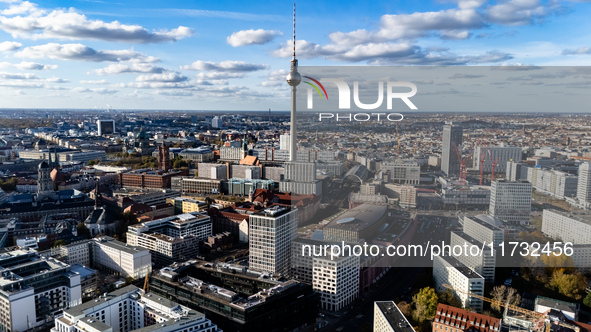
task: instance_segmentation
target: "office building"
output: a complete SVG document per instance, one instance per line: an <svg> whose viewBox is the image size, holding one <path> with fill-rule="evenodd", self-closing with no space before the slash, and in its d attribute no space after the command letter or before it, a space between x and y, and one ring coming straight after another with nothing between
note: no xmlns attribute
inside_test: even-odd
<svg viewBox="0 0 591 332"><path fill-rule="evenodd" d="M462 263L454 257L444 256L436 256L433 262L433 275L436 286L436 291L443 292L448 289L442 286L445 284L449 285L453 288L452 292L461 302L463 306L477 312L482 312L483 300L467 295L469 293L473 293L482 296L484 295L484 278L479 274Z"/></svg>
<svg viewBox="0 0 591 332"><path fill-rule="evenodd" d="M24 331L41 326L47 323L47 319L67 308L78 306L81 302L81 283L79 274L72 271L70 265L50 257L41 257L34 251L16 250L0 254L0 306L2 314L0 318L0 330L7 331Z"/></svg>
<svg viewBox="0 0 591 332"><path fill-rule="evenodd" d="M591 213L585 212L565 212L549 209L544 209L542 219L542 233L554 239L564 242L571 242L578 245L591 244Z"/></svg>
<svg viewBox="0 0 591 332"><path fill-rule="evenodd" d="M445 304L439 303L437 309L435 317L432 326L433 327L432 332L441 332L450 331L465 332L469 331L474 332L500 332L502 325L502 320L467 310L450 306Z"/></svg>
<svg viewBox="0 0 591 332"><path fill-rule="evenodd" d="M529 224L531 211L532 185L530 182L521 180L517 181L496 180L492 182L491 189L490 202L489 211L490 215L513 224Z"/></svg>
<svg viewBox="0 0 591 332"><path fill-rule="evenodd" d="M178 176L188 175L188 170L170 170L166 171L162 170L139 169L126 172L119 173L119 184L125 187L147 188L162 189L166 189L171 187L171 178Z"/></svg>
<svg viewBox="0 0 591 332"><path fill-rule="evenodd" d="M578 176L577 199L582 206L589 206L591 202L591 167L590 163L586 162L587 163L582 163L579 167Z"/></svg>
<svg viewBox="0 0 591 332"><path fill-rule="evenodd" d="M527 171L528 167L524 164L519 162L511 161L507 161L506 166L506 174L505 179L510 181L527 180Z"/></svg>
<svg viewBox="0 0 591 332"><path fill-rule="evenodd" d="M316 179L316 162L287 162L285 165L285 171L284 180L279 183L279 191L284 192L291 192L291 193L307 195L312 194L320 196L322 195L322 183Z"/></svg>
<svg viewBox="0 0 591 332"><path fill-rule="evenodd" d="M179 191L184 194L217 194L222 193L222 180L203 178L176 177L175 177L171 181L171 189Z"/></svg>
<svg viewBox="0 0 591 332"><path fill-rule="evenodd" d="M212 235L212 224L209 216L201 214L198 212L193 212L155 220L129 226L127 232L127 244L131 246L139 246L150 250L152 256L152 260L156 266L164 266L172 264L174 262L182 262L194 258L198 255L199 242Z"/></svg>
<svg viewBox="0 0 591 332"><path fill-rule="evenodd" d="M495 277L496 255L496 250L490 248L490 243L483 244L483 243L467 235L466 233L458 231L451 231L450 245L453 247L456 246L474 246L485 249L478 255L471 255L470 253L462 252L462 254L457 256L453 255L457 260L482 276L488 282L494 282Z"/></svg>
<svg viewBox="0 0 591 332"><path fill-rule="evenodd" d="M198 163L198 177L206 179L225 180L229 179L229 166L225 164L207 163Z"/></svg>
<svg viewBox="0 0 591 332"><path fill-rule="evenodd" d="M214 118L212 120L212 127L215 128L222 128L223 126L223 120L222 118L218 116L214 116Z"/></svg>
<svg viewBox="0 0 591 332"><path fill-rule="evenodd" d="M374 309L373 332L415 332L415 330L397 306L394 301L376 301L374 304Z"/></svg>
<svg viewBox="0 0 591 332"><path fill-rule="evenodd" d="M282 134L284 135L280 135L280 150L289 150L290 138L290 134Z"/></svg>
<svg viewBox="0 0 591 332"><path fill-rule="evenodd" d="M175 331L182 332L222 332L219 328L201 313L157 295L150 293L145 293L135 286L129 285L100 297L94 301L87 302L64 311L63 317L55 320L55 326L50 332L76 332L80 331L99 332L111 332L115 331L122 332L171 332Z"/></svg>
<svg viewBox="0 0 591 332"><path fill-rule="evenodd" d="M441 169L447 177L459 176L460 172L460 161L458 158L458 151L461 155L461 146L463 142L463 128L455 125L446 125L443 127L442 150L442 154Z"/></svg>
<svg viewBox="0 0 591 332"><path fill-rule="evenodd" d="M463 233L481 243L486 243L488 244L493 243L493 248L498 248L503 241L505 232L501 227L503 227L503 223L498 219L487 214L483 214L472 217L464 216L463 219Z"/></svg>
<svg viewBox="0 0 591 332"><path fill-rule="evenodd" d="M263 210L250 215L248 232L249 242L249 265L251 269L271 273L287 275L290 269L291 249L292 240L297 236L298 220L297 209L292 209L288 206L277 205L273 205Z"/></svg>
<svg viewBox="0 0 591 332"><path fill-rule="evenodd" d="M265 331L284 331L305 330L315 324L319 308L319 294L315 293L310 285L303 284L293 280L283 282L270 278L268 273L258 272L248 268L225 263L196 262L181 264L176 267L162 269L153 275L150 282L150 291L163 297L204 313L226 331L256 332Z"/></svg>
<svg viewBox="0 0 591 332"><path fill-rule="evenodd" d="M415 161L409 161L397 160L395 161L381 162L381 171L389 171L389 178L391 182L410 185L418 185L420 182L420 168L419 164Z"/></svg>
<svg viewBox="0 0 591 332"><path fill-rule="evenodd" d="M455 210L473 209L488 210L490 202L490 186L468 186L448 185L442 187L441 194L441 198L445 209L457 209Z"/></svg>
<svg viewBox="0 0 591 332"><path fill-rule="evenodd" d="M99 136L106 135L111 135L115 133L115 121L113 120L99 120L101 119L97 120L98 134Z"/></svg>
<svg viewBox="0 0 591 332"><path fill-rule="evenodd" d="M151 272L152 262L150 251L144 247L129 245L107 236L96 238L93 239L91 251L93 260L93 266L98 269L117 275L124 277L131 277L137 279L143 278L147 273Z"/></svg>
<svg viewBox="0 0 591 332"><path fill-rule="evenodd" d="M356 255L338 255L338 257L327 256L321 257L313 257L313 263L312 284L315 291L320 294L321 309L331 311L338 311L351 304L359 295L359 287L360 257Z"/></svg>
<svg viewBox="0 0 591 332"><path fill-rule="evenodd" d="M393 184L382 184L381 188L382 193L390 198L397 200L400 207L403 208L417 208L417 189L413 186L408 186Z"/></svg>
<svg viewBox="0 0 591 332"><path fill-rule="evenodd" d="M228 188L227 192L231 195L236 195L245 196L250 194L258 189L262 189L271 190L275 187L275 182L272 180L250 179L246 178L231 178L228 182Z"/></svg>
<svg viewBox="0 0 591 332"><path fill-rule="evenodd" d="M522 154L522 147L510 147L502 146L498 147L488 146L477 146L474 148L473 161L473 169L480 171L481 165L483 173L488 174L492 172L492 166L495 162L495 173L497 177L507 172L508 161L512 161L518 164L521 160ZM484 162L480 163L484 157Z"/></svg>

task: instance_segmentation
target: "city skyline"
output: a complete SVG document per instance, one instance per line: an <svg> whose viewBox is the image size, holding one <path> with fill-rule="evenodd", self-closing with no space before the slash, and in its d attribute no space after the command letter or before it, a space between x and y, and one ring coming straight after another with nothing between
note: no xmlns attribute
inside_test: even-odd
<svg viewBox="0 0 591 332"><path fill-rule="evenodd" d="M289 110L289 87L285 82L291 56L292 4L229 2L196 4L184 1L168 2L165 6L155 2L61 1L32 2L17 0L1 0L0 6L0 92L3 108L160 109L201 110ZM584 1L553 1L517 0L495 3L462 0L421 3L406 1L395 3L379 2L370 4L299 1L297 5L297 53L302 65L546 65L583 65L590 59L589 36L576 31L586 31L588 6Z"/></svg>

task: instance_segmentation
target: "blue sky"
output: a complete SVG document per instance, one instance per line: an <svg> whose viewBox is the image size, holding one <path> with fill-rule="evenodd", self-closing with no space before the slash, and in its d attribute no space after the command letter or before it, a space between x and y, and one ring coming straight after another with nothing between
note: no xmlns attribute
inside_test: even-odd
<svg viewBox="0 0 591 332"><path fill-rule="evenodd" d="M0 0L0 108L106 108L108 104L115 109L258 110L287 110L289 94L284 78L289 67L292 31L292 1L121 1L113 0L37 1ZM297 1L297 46L300 66L315 65L587 65L591 62L591 20L590 1L528 0L489 1L477 0L400 1L320 1Z"/></svg>

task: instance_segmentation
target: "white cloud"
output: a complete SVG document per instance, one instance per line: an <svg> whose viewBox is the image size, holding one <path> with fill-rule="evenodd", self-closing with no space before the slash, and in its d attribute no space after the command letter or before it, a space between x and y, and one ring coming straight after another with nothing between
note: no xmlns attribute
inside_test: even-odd
<svg viewBox="0 0 591 332"><path fill-rule="evenodd" d="M587 47L580 47L576 49L567 49L563 50L562 54L565 55L576 55L587 54L591 54L591 48Z"/></svg>
<svg viewBox="0 0 591 332"><path fill-rule="evenodd" d="M96 69L95 72L99 75L113 74L130 73L162 73L166 71L164 68L155 66L151 64L143 63L134 63L130 64L112 64L104 68Z"/></svg>
<svg viewBox="0 0 591 332"><path fill-rule="evenodd" d="M45 80L46 82L51 83L68 83L71 82L67 79L65 79L54 77L46 79Z"/></svg>
<svg viewBox="0 0 591 332"><path fill-rule="evenodd" d="M183 82L188 80L188 78L178 73L170 72L165 73L148 75L142 75L137 77L135 81L142 82Z"/></svg>
<svg viewBox="0 0 591 332"><path fill-rule="evenodd" d="M5 52L9 51L13 51L17 50L23 46L24 45L18 42L5 41L5 42L0 43L0 51Z"/></svg>
<svg viewBox="0 0 591 332"><path fill-rule="evenodd" d="M267 87L276 87L283 86L287 87L286 78L288 73L286 70L282 69L281 70L273 71L270 72L267 81L263 81L260 85Z"/></svg>
<svg viewBox="0 0 591 332"><path fill-rule="evenodd" d="M268 68L268 65L262 65L249 63L241 61L226 61L215 63L217 62L208 62L199 60L194 62L190 65L181 66L181 69L188 70L210 71L223 72L233 72L237 73L246 72L251 72L261 70Z"/></svg>
<svg viewBox="0 0 591 332"><path fill-rule="evenodd" d="M107 61L108 62L120 62L124 61L137 62L156 62L160 59L131 50L97 50L81 44L67 44L49 43L49 44L27 47L15 54L17 57L30 58L46 58L68 60L99 62Z"/></svg>
<svg viewBox="0 0 591 332"><path fill-rule="evenodd" d="M105 95L108 94L114 94L118 92L118 90L109 89L105 88L92 88L92 89L80 87L76 87L71 90L76 92L83 93L93 93Z"/></svg>
<svg viewBox="0 0 591 332"><path fill-rule="evenodd" d="M104 80L80 80L79 83L82 84L99 85L107 84L109 83L108 81L103 79Z"/></svg>
<svg viewBox="0 0 591 332"><path fill-rule="evenodd" d="M280 31L274 30L269 30L259 29L257 30L252 29L248 30L244 30L233 33L232 35L227 37L227 43L234 47L252 45L260 45L265 44L271 41L276 37L282 34Z"/></svg>
<svg viewBox="0 0 591 332"><path fill-rule="evenodd" d="M507 25L523 25L532 24L535 19L544 18L549 12L545 6L541 4L539 0L510 0L505 2L492 6L486 10L487 19L492 22Z"/></svg>
<svg viewBox="0 0 591 332"><path fill-rule="evenodd" d="M448 31L443 31L439 33L440 38L446 40L459 40L468 39L472 35L469 31L465 30L452 30Z"/></svg>
<svg viewBox="0 0 591 332"><path fill-rule="evenodd" d="M198 79L211 80L218 80L234 78L241 78L246 77L244 73L222 72L201 72L196 75Z"/></svg>
<svg viewBox="0 0 591 332"><path fill-rule="evenodd" d="M1 62L0 64L0 68L15 68L23 70L50 70L57 69L58 65L45 65L38 63L31 62L27 62L23 61L23 62L16 64L5 62Z"/></svg>
<svg viewBox="0 0 591 332"><path fill-rule="evenodd" d="M15 15L24 14L35 11L37 10L36 5L27 1L22 2L15 5L12 5L7 9L0 11L0 14L10 16Z"/></svg>
<svg viewBox="0 0 591 332"><path fill-rule="evenodd" d="M44 10L38 9L36 5L26 1L12 6L1 12L0 21L0 28L14 37L37 39L57 38L74 40L83 39L91 39L131 43L158 43L175 41L192 36L193 32L190 28L182 26L169 30L149 31L140 25L126 25L117 21L109 22L88 19L85 15L79 13L73 8L66 10L55 10L48 12ZM19 14L28 14L22 16Z"/></svg>
<svg viewBox="0 0 591 332"><path fill-rule="evenodd" d="M0 78L4 79L19 80L35 80L39 79L39 77L33 74L27 73L16 73L0 72Z"/></svg>

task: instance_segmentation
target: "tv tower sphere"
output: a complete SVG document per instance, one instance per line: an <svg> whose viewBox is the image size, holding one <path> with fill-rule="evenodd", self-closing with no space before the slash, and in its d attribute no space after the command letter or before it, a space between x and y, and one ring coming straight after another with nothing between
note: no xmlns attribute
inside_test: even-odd
<svg viewBox="0 0 591 332"><path fill-rule="evenodd" d="M297 59L292 59L291 63L292 63L290 72L289 73L286 78L288 84L293 87L298 86L301 82L301 76L297 70Z"/></svg>

